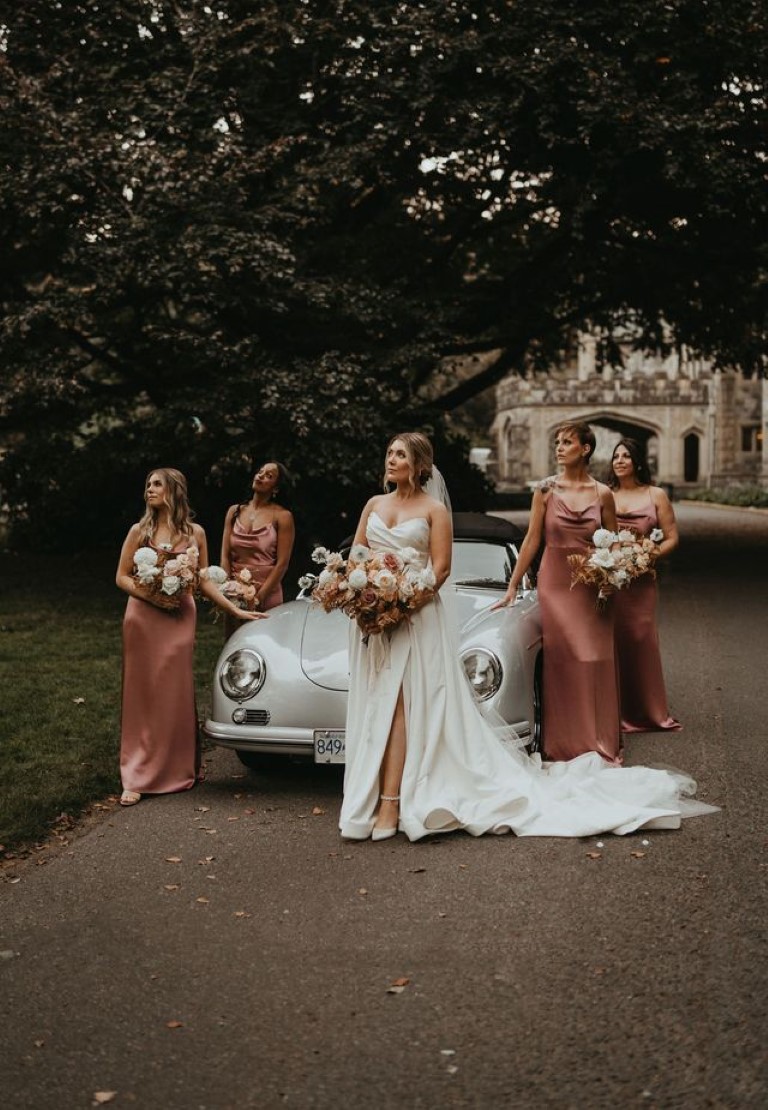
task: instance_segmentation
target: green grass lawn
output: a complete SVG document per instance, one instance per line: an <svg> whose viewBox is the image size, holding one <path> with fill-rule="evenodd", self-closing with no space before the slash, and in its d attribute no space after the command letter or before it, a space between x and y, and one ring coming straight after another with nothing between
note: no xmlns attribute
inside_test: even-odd
<svg viewBox="0 0 768 1110"><path fill-rule="evenodd" d="M119 747L121 672L121 624L126 598L113 583L118 553L110 552L61 557L49 555L0 556L0 843L7 849L43 837L63 811L73 817L93 801L120 790ZM213 624L209 607L200 605L195 663L199 715L208 715L210 675L223 640L222 624Z"/></svg>

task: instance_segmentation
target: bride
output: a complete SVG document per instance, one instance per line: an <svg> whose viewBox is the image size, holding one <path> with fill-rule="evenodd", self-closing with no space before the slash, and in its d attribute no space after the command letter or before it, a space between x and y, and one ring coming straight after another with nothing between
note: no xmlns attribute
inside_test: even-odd
<svg viewBox="0 0 768 1110"><path fill-rule="evenodd" d="M426 491L434 470L431 442L422 433L400 433L388 443L385 462L385 488L395 488L370 500L364 509L353 541L383 552L416 551L423 567L432 566L436 592L394 630L363 639L356 624L350 625L350 683L346 731L346 760L340 830L348 839L387 839L401 830L413 841L430 834L462 829L473 835L512 832L520 836L583 836L607 832L626 834L641 828L678 828L682 817L714 812L716 808L689 800L697 785L682 773L639 767L616 767L592 751L567 762L542 764L538 756L529 757L511 728L496 730L481 716L459 663L454 636L439 591L451 571L452 527L449 509Z"/></svg>

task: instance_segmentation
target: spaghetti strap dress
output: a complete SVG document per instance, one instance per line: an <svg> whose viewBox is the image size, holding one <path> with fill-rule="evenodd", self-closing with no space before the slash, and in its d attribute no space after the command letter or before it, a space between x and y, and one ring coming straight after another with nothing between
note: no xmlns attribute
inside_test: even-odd
<svg viewBox="0 0 768 1110"><path fill-rule="evenodd" d="M193 677L193 657L196 623L196 605L191 595L184 594L179 612L168 612L134 597L128 598L123 624L123 658L120 763L123 789L145 794L161 794L187 790L195 784L199 763L198 730ZM190 544L187 540L173 552L180 553Z"/></svg>
<svg viewBox="0 0 768 1110"><path fill-rule="evenodd" d="M681 818L714 812L714 807L692 800L697 784L682 772L613 765L592 750L568 762L543 764L538 756L529 756L513 729L499 730L482 716L459 660L457 637L438 592L434 599L388 633L369 636L366 643L356 623L350 622L350 681L346 733L346 759L340 831L348 839L366 839L372 832L380 791L380 770L399 693L403 692L406 720L406 756L400 791L399 828L411 841L460 829L472 835L511 833L521 836L581 837L604 832L623 834L642 828L678 828ZM429 564L430 526L428 519L414 518L389 527L373 510L367 523L367 545L376 551L418 553L422 567Z"/></svg>
<svg viewBox="0 0 768 1110"><path fill-rule="evenodd" d="M571 569L566 558L571 553L583 553L590 546L593 532L602 526L599 494L596 482L594 500L582 510L572 510L554 485L545 503L544 530L545 548L537 580L542 627L543 654L542 695L543 706L542 727L543 748L549 761L568 760L585 752L597 752L609 762L620 761L621 740L617 669L615 656L613 602L610 598L602 610L597 610L595 588L582 584L571 587Z"/></svg>
<svg viewBox="0 0 768 1110"><path fill-rule="evenodd" d="M634 580L628 588L617 592L614 601L616 645L620 682L621 728L625 733L664 730L675 731L683 727L670 715L662 667L657 625L658 590L655 578L647 574ZM647 505L639 510L617 514L618 527L631 529L641 536L647 536L659 523L649 487Z"/></svg>
<svg viewBox="0 0 768 1110"><path fill-rule="evenodd" d="M250 569L255 584L259 586L265 581L276 565L278 537L277 527L274 521L252 531L243 528L237 517L233 520L230 544L230 560L231 570L234 575L245 568ZM283 603L282 585L278 583L263 601L260 608L263 612ZM225 613L225 634L229 637L243 622Z"/></svg>

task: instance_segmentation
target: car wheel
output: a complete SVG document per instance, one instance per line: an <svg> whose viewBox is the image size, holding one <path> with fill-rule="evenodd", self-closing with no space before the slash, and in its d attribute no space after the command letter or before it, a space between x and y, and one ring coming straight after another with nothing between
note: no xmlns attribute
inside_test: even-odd
<svg viewBox="0 0 768 1110"><path fill-rule="evenodd" d="M285 758L278 755L269 753L252 752L237 750L236 755L243 766L252 771L266 773L276 771L281 763L285 766Z"/></svg>
<svg viewBox="0 0 768 1110"><path fill-rule="evenodd" d="M531 753L543 753L542 721L543 711L543 657L540 652L535 663L533 683L533 718L532 740L529 749Z"/></svg>

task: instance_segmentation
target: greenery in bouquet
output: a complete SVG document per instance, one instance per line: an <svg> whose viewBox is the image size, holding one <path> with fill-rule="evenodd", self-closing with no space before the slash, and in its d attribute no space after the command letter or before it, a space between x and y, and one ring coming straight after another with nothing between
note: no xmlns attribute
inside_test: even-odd
<svg viewBox="0 0 768 1110"><path fill-rule="evenodd" d="M435 577L430 567L420 567L420 555L414 548L405 548L400 552L375 552L360 543L352 547L346 561L341 553L318 547L313 551L312 559L325 566L318 576L305 576L299 581L303 589L312 586L312 596L325 610L340 609L356 622L366 638L393 629L434 595Z"/></svg>
<svg viewBox="0 0 768 1110"><path fill-rule="evenodd" d="M184 552L178 553L169 552L146 546L138 549L134 555L134 580L144 591L153 604L170 612L177 612L180 608L182 597L193 592L197 585L199 552L197 546L191 545Z"/></svg>

